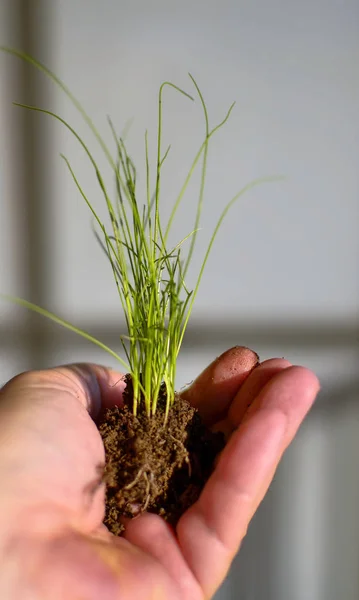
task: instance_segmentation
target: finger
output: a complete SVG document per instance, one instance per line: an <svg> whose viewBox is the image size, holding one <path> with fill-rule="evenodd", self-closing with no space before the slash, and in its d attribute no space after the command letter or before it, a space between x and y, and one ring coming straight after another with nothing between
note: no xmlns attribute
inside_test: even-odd
<svg viewBox="0 0 359 600"><path fill-rule="evenodd" d="M251 372L258 364L259 359L257 354L251 350L245 347L236 346L226 351L212 362L199 376L190 387L180 395L198 409L204 421L207 425L211 425L222 418L226 413L230 404L240 387Z"/></svg>
<svg viewBox="0 0 359 600"><path fill-rule="evenodd" d="M257 413L264 409L271 410L272 407L280 410L286 414L288 419L288 425L286 433L284 437L280 454L278 461L267 475L267 479L263 479L262 484L258 491L253 512L254 513L264 496L273 478L280 459L285 451L292 441L301 423L310 409L316 397L320 387L318 379L312 372L302 367L294 366L287 369L287 375L290 379L293 387L292 393L292 397L298 404L296 411L288 405L288 401L285 395L282 396L273 389L270 381L248 409L242 420L243 426ZM305 386L305 378L307 378L306 394L304 394L300 397L296 398L296 380L301 380ZM311 389L315 391L311 396ZM289 384L287 392L290 393Z"/></svg>
<svg viewBox="0 0 359 600"><path fill-rule="evenodd" d="M43 372L50 374L54 379L55 373L62 378L62 385L67 388L72 395L78 394L78 398L84 405L88 411L93 417L97 417L101 410L115 406L121 406L123 399L123 392L126 386L125 382L125 378L122 373L100 365L88 363L79 363L75 364L65 365L55 369L51 369Z"/></svg>
<svg viewBox="0 0 359 600"><path fill-rule="evenodd" d="M43 370L26 372L16 376L12 379L0 390L2 403L11 398L11 405L16 399L25 401L32 390L50 390L66 394L76 399L94 416L98 414L101 407L108 407L122 404L122 396L125 385L123 374L102 366L88 363L79 363Z"/></svg>
<svg viewBox="0 0 359 600"><path fill-rule="evenodd" d="M232 436L220 458L216 469L210 478L199 499L182 517L177 527L178 538L184 555L207 596L211 596L225 576L232 560L245 534L250 520L268 487L271 478L285 449L289 444L314 400L319 388L318 380L311 372L299 367L289 367L273 377L256 398L252 406L256 405L247 420Z"/></svg>
<svg viewBox="0 0 359 600"><path fill-rule="evenodd" d="M154 514L146 513L137 519L129 520L126 525L126 530L124 534L124 538L133 545L143 550L146 555L154 557L158 563L162 566L167 575L177 584L179 592L178 597L183 599L198 598L203 598L199 585L184 558L173 530L163 519ZM172 596L165 596L171 599Z"/></svg>
<svg viewBox="0 0 359 600"><path fill-rule="evenodd" d="M239 390L229 408L228 413L228 419L231 426L232 430L238 427L244 415L255 399L264 387L274 376L292 365L289 361L282 359L275 358L267 360L262 363L254 370L250 374Z"/></svg>
<svg viewBox="0 0 359 600"><path fill-rule="evenodd" d="M226 415L222 420L217 422L212 429L224 433L226 440L228 440L232 433L239 425L248 408L252 403L254 399L273 376L285 368L291 367L291 363L283 359L269 359L260 364L252 371L239 389L230 406Z"/></svg>
<svg viewBox="0 0 359 600"><path fill-rule="evenodd" d="M100 539L96 536L86 536L67 529L61 531L37 533L34 536L23 530L22 535L11 539L10 545L12 553L7 553L8 565L5 558L5 579L9 570L11 576L5 587L10 590L8 595L5 591L6 598L30 598L26 592L32 592L31 598L44 598L55 600L77 600L81 599L92 600L121 600L137 598L143 598L147 600L155 600L167 598L178 600L184 596L178 596L176 586L159 562L149 555L124 540L109 536L105 539Z"/></svg>
<svg viewBox="0 0 359 600"><path fill-rule="evenodd" d="M91 365L72 365L67 367L24 373L14 378L1 390L0 415L0 469L2 480L7 481L2 498L6 495L8 505L16 498L17 507L22 509L24 497L28 505L42 500L52 501L58 506L70 507L73 514L80 515L86 523L101 522L103 510L103 490L101 485L97 485L100 479L99 468L104 462L104 451L100 436L87 410L94 416L99 411L101 404L121 401L121 390L119 385L115 385L121 375L102 367Z"/></svg>

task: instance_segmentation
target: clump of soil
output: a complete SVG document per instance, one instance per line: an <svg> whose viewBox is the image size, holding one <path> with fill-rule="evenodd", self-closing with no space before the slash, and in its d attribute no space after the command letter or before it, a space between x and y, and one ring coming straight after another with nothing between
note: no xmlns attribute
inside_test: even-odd
<svg viewBox="0 0 359 600"><path fill-rule="evenodd" d="M124 407L115 407L106 410L99 424L99 430L105 447L106 463L104 476L107 486L105 523L110 531L116 535L120 535L124 529L120 518L124 516L133 518L145 511L156 513L175 526L181 514L197 500L204 485L213 470L215 458L223 448L225 442L222 434L211 432L202 422L197 410L179 396L170 410L166 426L164 420L166 402L165 387L162 388L155 415L148 419L141 402L140 408L136 417L132 414L132 384L130 376L126 376L126 386L124 394Z"/></svg>

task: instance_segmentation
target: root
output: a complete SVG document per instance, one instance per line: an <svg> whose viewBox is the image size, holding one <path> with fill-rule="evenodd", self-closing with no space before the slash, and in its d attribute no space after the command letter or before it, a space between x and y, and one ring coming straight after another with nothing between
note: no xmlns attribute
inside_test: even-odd
<svg viewBox="0 0 359 600"><path fill-rule="evenodd" d="M123 487L121 491L117 495L120 502L124 501L126 503L127 509L134 519L147 510L152 500L155 500L156 494L156 487L155 476L153 471L148 463L145 463L139 468L132 481ZM187 464L189 477L191 478L192 474L192 467L189 454L183 442L174 436L169 434L174 443L183 454L183 462ZM141 486L145 485L145 489L139 502L137 502L138 495L136 493L133 501L126 501L126 491L129 491L141 482ZM161 440L160 444L165 443L165 440ZM125 497L121 497L123 493Z"/></svg>
<svg viewBox="0 0 359 600"><path fill-rule="evenodd" d="M148 506L150 499L151 484L153 481L153 474L151 471L150 476L150 480L148 477L146 471L144 474L144 477L146 481L146 499L142 509L142 512L145 512Z"/></svg>
<svg viewBox="0 0 359 600"><path fill-rule="evenodd" d="M132 482L124 487L123 489L125 490L129 490L133 488L138 482L146 469L150 469L148 465L143 465L139 470L136 476Z"/></svg>
<svg viewBox="0 0 359 600"><path fill-rule="evenodd" d="M190 478L192 474L192 469L188 451L187 450L182 442L170 434L169 437L181 447L185 456L184 460L188 466L188 472Z"/></svg>
<svg viewBox="0 0 359 600"><path fill-rule="evenodd" d="M145 490L146 497L145 501L140 505L139 512L140 514L146 511L149 505L151 497L151 491L154 486L154 476L153 472L148 464L144 464L139 470L132 482L122 488L124 490L129 490L133 488L141 479L143 477L146 483L146 492Z"/></svg>

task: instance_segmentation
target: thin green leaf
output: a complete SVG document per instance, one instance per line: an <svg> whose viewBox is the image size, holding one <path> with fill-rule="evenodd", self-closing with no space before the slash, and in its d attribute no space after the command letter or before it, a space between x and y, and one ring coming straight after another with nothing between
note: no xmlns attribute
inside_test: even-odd
<svg viewBox="0 0 359 600"><path fill-rule="evenodd" d="M90 334L80 329L57 315L21 298L7 295L2 295L1 293L0 297L11 302L35 312L84 338L96 345L116 359L118 361L129 371L130 367L126 363L117 353L100 341L95 338Z"/></svg>

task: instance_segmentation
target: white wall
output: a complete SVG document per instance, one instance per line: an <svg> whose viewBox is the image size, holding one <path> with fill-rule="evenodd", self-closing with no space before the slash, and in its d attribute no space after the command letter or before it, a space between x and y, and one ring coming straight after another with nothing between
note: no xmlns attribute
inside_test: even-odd
<svg viewBox="0 0 359 600"><path fill-rule="evenodd" d="M157 93L159 84L167 78L190 90L187 71L193 72L202 88L214 123L222 117L232 100L238 102L228 126L213 140L201 237L203 247L225 202L244 184L255 177L271 174L285 174L287 181L257 188L234 208L218 237L198 299L197 310L220 313L225 309L235 316L298 317L303 315L332 318L356 314L358 297L357 255L358 251L358 179L357 158L359 147L358 9L356 1L274 2L202 1L164 2L107 2L58 0L56 7L54 66L87 108L102 132L106 132L106 114L110 114L120 129L131 118L135 118L128 142L143 175L143 135L146 127L154 137L157 121ZM72 315L100 315L104 309L115 318L117 311L116 291L88 227L88 214L60 160L56 162L56 184L53 197L56 226L54 302ZM173 153L168 162L163 195L164 212L170 205L204 130L199 108L168 91L165 106L165 137L173 143ZM58 128L56 150L67 153L95 203L101 198L93 178L89 178L82 151ZM175 229L177 239L192 230L189 214L196 197L196 186L192 187ZM63 96L57 96L56 108L78 126L78 120Z"/></svg>

